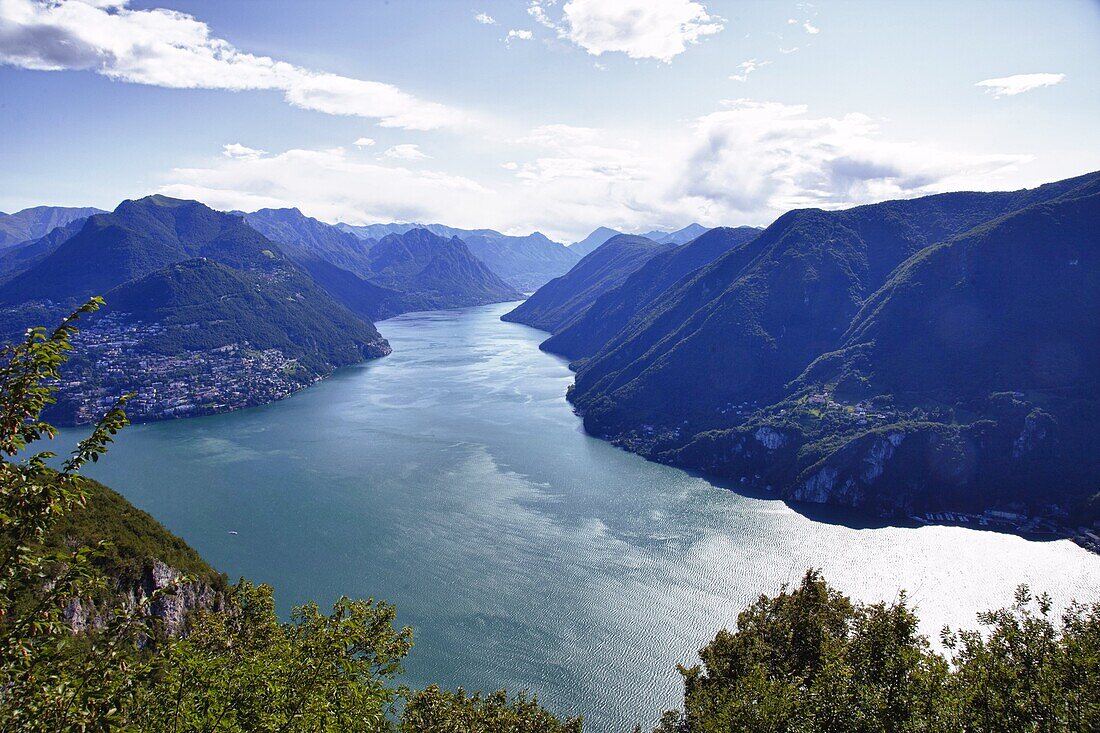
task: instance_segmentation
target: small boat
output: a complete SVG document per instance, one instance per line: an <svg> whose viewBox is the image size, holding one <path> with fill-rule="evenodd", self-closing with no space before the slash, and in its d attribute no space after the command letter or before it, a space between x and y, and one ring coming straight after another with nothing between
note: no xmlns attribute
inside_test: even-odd
<svg viewBox="0 0 1100 733"><path fill-rule="evenodd" d="M238 535L238 531L234 530L230 530L229 529L228 534L233 535Z"/></svg>

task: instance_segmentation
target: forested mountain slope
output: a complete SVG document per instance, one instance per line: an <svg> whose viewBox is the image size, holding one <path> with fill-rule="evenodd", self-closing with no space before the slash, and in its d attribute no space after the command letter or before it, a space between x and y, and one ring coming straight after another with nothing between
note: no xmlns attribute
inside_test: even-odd
<svg viewBox="0 0 1100 733"><path fill-rule="evenodd" d="M592 357L581 361L570 398L584 416L586 428L649 456L772 488L793 499L852 504L887 513L1016 504L1034 511L1055 504L1082 514L1100 478L1100 464L1083 449L1098 438L1086 417L1095 411L1098 379L1097 344L1088 325L1097 319L1097 174L1019 192L948 194L832 212L809 210L788 213L750 243L737 247L670 287L658 302L643 308Z"/></svg>
<svg viewBox="0 0 1100 733"><path fill-rule="evenodd" d="M545 331L556 332L584 313L599 296L619 286L651 258L674 248L673 244L659 244L647 239L630 235L616 235L578 262L568 273L546 284L518 307L501 318L506 321L522 323Z"/></svg>
<svg viewBox="0 0 1100 733"><path fill-rule="evenodd" d="M666 290L684 276L705 265L734 247L740 246L759 235L761 230L753 227L707 229L692 242L652 257L619 286L599 296L587 311L564 327L541 345L543 349L575 359L591 356L628 324L635 314L658 301Z"/></svg>

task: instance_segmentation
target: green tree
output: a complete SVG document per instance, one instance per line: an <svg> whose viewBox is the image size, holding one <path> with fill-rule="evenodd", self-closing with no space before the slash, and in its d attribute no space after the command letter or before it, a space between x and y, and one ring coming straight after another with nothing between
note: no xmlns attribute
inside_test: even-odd
<svg viewBox="0 0 1100 733"><path fill-rule="evenodd" d="M979 614L979 620L988 630L944 631L945 645L954 653L953 662L955 669L951 685L956 729L966 731L1000 731L1006 733L1064 733L1100 730L1100 604L1087 607L1075 604L1065 612L1060 625L1052 617L1052 603L1047 595L1034 596L1026 586L1019 587L1012 607Z"/></svg>
<svg viewBox="0 0 1100 733"><path fill-rule="evenodd" d="M406 705L400 724L400 733L581 733L583 723L579 717L561 721L539 705L537 698L521 693L510 700L504 689L484 696L480 694L469 695L460 689L456 692L444 691L434 685L412 696Z"/></svg>
<svg viewBox="0 0 1100 733"><path fill-rule="evenodd" d="M161 674L135 702L134 722L139 730L155 731L323 731L372 732L389 730L400 688L388 684L401 670L401 661L412 645L410 628L394 628L395 609L389 604L339 599L330 615L323 615L312 603L295 609L290 623L280 623L276 615L271 587L242 581L235 586L228 601L232 612L197 612L189 636L170 645L161 662Z"/></svg>
<svg viewBox="0 0 1100 733"><path fill-rule="evenodd" d="M122 397L56 471L47 464L56 454L37 450L38 441L56 436L55 428L40 417L43 409L55 401L56 385L80 317L96 311L103 302L95 298L68 317L52 333L40 328L30 329L21 343L0 349L0 731L106 730L122 723L124 705L135 693L149 667L134 656L136 645L149 636L148 618L141 608L119 608L109 615L93 654L73 637L65 618L65 607L74 599L104 589L104 577L95 571L92 561L99 548L57 549L44 541L61 517L87 502L88 485L78 472L85 463L97 460L126 421Z"/></svg>
<svg viewBox="0 0 1100 733"><path fill-rule="evenodd" d="M894 604L857 605L827 585L819 572L810 570L797 588L769 597L763 596L739 616L736 632L723 630L700 653L701 665L682 670L685 684L685 711L666 713L655 733L749 732L818 733L1076 733L1100 730L1100 607L1072 604L1057 624L1048 596L1033 596L1026 587L1019 588L1012 607L978 614L980 629L955 632L944 629L943 640L951 659L932 650L903 594Z"/></svg>

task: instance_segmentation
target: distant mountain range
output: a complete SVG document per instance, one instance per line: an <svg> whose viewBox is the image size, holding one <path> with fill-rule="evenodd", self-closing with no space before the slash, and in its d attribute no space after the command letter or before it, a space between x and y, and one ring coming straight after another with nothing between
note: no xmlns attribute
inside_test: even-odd
<svg viewBox="0 0 1100 733"><path fill-rule="evenodd" d="M1090 447L1100 443L1100 423L1092 419L1100 405L1100 340L1093 335L1100 311L1100 173L1009 193L955 193L833 211L790 211L758 235L718 229L673 252L654 257L578 311L569 292L552 282L529 299L543 314L569 307L571 323L533 316L522 320L555 333L543 347L573 357L577 376L569 397L584 418L586 430L651 458L702 470L798 501L837 503L891 516L1000 507L1025 514L1083 519L1100 516L1100 457Z"/></svg>
<svg viewBox="0 0 1100 733"><path fill-rule="evenodd" d="M0 213L0 251L17 244L41 238L54 229L98 213L106 213L99 209L88 207L78 208L66 207L39 206L21 210L13 214Z"/></svg>
<svg viewBox="0 0 1100 733"><path fill-rule="evenodd" d="M491 229L464 230L437 224L420 225L414 224L381 224L362 226L338 224L337 228L368 242L376 241L393 234L404 234L415 229L422 229L444 238L459 238L479 260L513 288L525 292L533 291L553 278L565 273L580 259L580 254L536 232L525 236L509 236Z"/></svg>
<svg viewBox="0 0 1100 733"><path fill-rule="evenodd" d="M410 311L460 307L523 299L522 293L504 281L470 250L464 241L454 236L442 236L421 228L384 234L379 240L361 239L346 229L326 224L305 216L296 209L267 209L241 215L248 224L283 246L288 255L313 275L317 282L352 311L373 320L379 320Z"/></svg>
<svg viewBox="0 0 1100 733"><path fill-rule="evenodd" d="M685 244L709 230L695 222L683 228L672 232L656 230L638 235L659 243ZM606 227L599 227L582 240L569 245L569 249L582 256L589 254L613 237L623 233Z"/></svg>

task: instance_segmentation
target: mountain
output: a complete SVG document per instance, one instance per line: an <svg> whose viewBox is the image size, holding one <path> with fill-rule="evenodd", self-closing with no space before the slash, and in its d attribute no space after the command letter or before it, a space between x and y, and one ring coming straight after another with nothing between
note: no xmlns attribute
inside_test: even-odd
<svg viewBox="0 0 1100 733"><path fill-rule="evenodd" d="M54 311L64 311L94 295L105 294L108 307L90 319L80 335L81 355L72 360L73 376L50 411L51 418L69 424L93 421L119 394L134 391L139 395L128 407L134 418L144 420L228 410L281 398L340 367L389 353L389 346L371 323L339 303L277 245L236 216L217 212L197 202L153 196L120 204L113 213L91 215L69 239L41 243L33 265L0 286L7 332L41 320Z"/></svg>
<svg viewBox="0 0 1100 733"><path fill-rule="evenodd" d="M83 227L86 217L75 219L52 230L41 238L15 244L0 251L0 284L12 279L33 266L57 249L62 243L76 234Z"/></svg>
<svg viewBox="0 0 1100 733"><path fill-rule="evenodd" d="M458 235L474 255L511 286L523 292L534 291L552 279L566 273L580 259L580 255L562 244L555 242L538 232L522 237L504 235L491 230L477 230Z"/></svg>
<svg viewBox="0 0 1100 733"><path fill-rule="evenodd" d="M464 230L437 224L422 225L410 224L380 224L356 227L340 223L339 229L368 241L392 234L403 234L414 229L425 229L439 236L447 238L458 237L464 242L473 254L509 285L520 291L533 291L550 280L568 271L580 258L579 254L537 232L524 236L511 236L489 229Z"/></svg>
<svg viewBox="0 0 1100 733"><path fill-rule="evenodd" d="M390 350L373 325L339 306L303 272L277 266L257 279L254 272L240 271L207 258L195 258L165 267L137 280L120 285L107 293L108 312L124 313L129 320L158 325L158 332L143 340L143 349L159 354L217 349L229 344L247 343L255 350L277 349L313 376L326 374L336 367L387 354Z"/></svg>
<svg viewBox="0 0 1100 733"><path fill-rule="evenodd" d="M541 345L542 349L576 359L593 355L627 325L634 316L659 300L667 289L687 274L707 264L731 249L742 245L758 236L762 230L752 227L709 229L688 244L664 252L652 257L617 287L601 294L586 312L559 330Z"/></svg>
<svg viewBox="0 0 1100 733"><path fill-rule="evenodd" d="M390 234L403 234L415 228L427 228L431 230L432 225L420 225L413 223L393 223L362 225L352 225L341 222L334 225L340 230L351 234L363 240L377 240Z"/></svg>
<svg viewBox="0 0 1100 733"><path fill-rule="evenodd" d="M708 231L708 228L697 223L693 223L683 228L672 232L667 232L656 230L640 235L661 243L684 244L693 240Z"/></svg>
<svg viewBox="0 0 1100 733"><path fill-rule="evenodd" d="M65 225L76 219L82 219L97 213L105 213L101 210L89 207L61 207L39 206L22 210L13 214L0 214L0 250L22 242L41 238L54 229Z"/></svg>
<svg viewBox="0 0 1100 733"><path fill-rule="evenodd" d="M864 300L883 285L902 261L924 248L1031 203L1060 195L1081 183L1063 182L1028 191L1005 193L955 193L858 207L844 211L798 210L784 215L748 244L731 251L677 283L663 300L635 318L636 328L620 333L578 371L575 397L583 410L591 400L600 400L603 407L586 414L586 421L595 431L616 430L620 417L626 424L682 422L685 418L707 424L715 419L715 405L747 401L769 402L782 396L784 386L820 354L835 349Z"/></svg>
<svg viewBox="0 0 1100 733"><path fill-rule="evenodd" d="M699 436L676 456L689 463L718 446L735 459L723 463L722 473L752 470L794 500L851 504L882 513L916 513L946 509L980 510L990 506L1022 506L1028 514L1049 513L1053 505L1077 518L1097 509L1086 505L1100 478L1100 459L1093 450L1100 436L1094 416L1100 405L1100 343L1089 335L1100 311L1100 189L1024 208L912 256L862 307L845 334L841 348L818 357L791 385L789 394L738 429ZM755 431L771 431L774 450L730 451Z"/></svg>
<svg viewBox="0 0 1100 733"><path fill-rule="evenodd" d="M303 215L296 209L264 210L242 215L249 224L283 246L288 255L302 266L332 295L354 312L376 320L415 310L458 307L521 299L523 294L506 282L463 242L456 243L455 235L439 234L416 228L385 234L380 238L387 243L377 250L380 241L360 237L363 228L329 225ZM522 243L497 241L504 236L490 230L481 230L469 236L482 251L499 251L496 259L505 271L520 259L514 255L525 252L529 261L539 261L539 249L547 249L534 238L541 238L549 248L566 249L537 234L526 238L504 238ZM375 225L370 231L384 233L383 225ZM440 231L459 231L433 224ZM551 270L569 267L550 264Z"/></svg>
<svg viewBox="0 0 1100 733"><path fill-rule="evenodd" d="M622 234L621 232L605 227L600 226L583 239L568 246L581 257L586 256L598 248L611 238Z"/></svg>
<svg viewBox="0 0 1100 733"><path fill-rule="evenodd" d="M369 320L377 320L407 310L401 306L403 293L376 285L370 279L373 274L367 252L376 242L371 239L363 239L348 231L306 216L296 209L262 209L252 213L232 212L243 217L247 224L281 246L288 256L311 275L316 282L338 301L354 313Z"/></svg>
<svg viewBox="0 0 1100 733"><path fill-rule="evenodd" d="M214 211L199 203L156 195L133 201L124 201L111 214L97 214L89 217L81 229L33 266L0 288L0 303L11 304L29 300L76 301L105 292L115 286L146 275L170 264L197 257L208 257L235 268L263 268L286 259L272 243L237 217Z"/></svg>
<svg viewBox="0 0 1100 733"><path fill-rule="evenodd" d="M647 239L631 235L617 235L608 240L580 261L566 274L549 282L516 308L503 316L502 320L521 323L555 333L583 314L601 295L617 287L653 257L672 249L675 245L657 243Z"/></svg>
<svg viewBox="0 0 1100 733"><path fill-rule="evenodd" d="M683 228L672 232L657 230L637 235L659 243L682 244L687 243L709 230L695 222ZM569 245L569 249L574 251L582 257L592 252L613 237L623 233L612 229L600 226L582 240Z"/></svg>
<svg viewBox="0 0 1100 733"><path fill-rule="evenodd" d="M936 423L923 438L905 444L939 451L937 440L954 431L981 446L992 445L1009 433L1027 444L1054 432L1040 413L1052 398L1031 396L1026 369L1088 374L1095 350L1082 342L1093 306L1095 283L1087 258L1096 256L1090 209L1100 175L1094 174L1023 191L1000 193L955 193L834 211L804 210L787 213L753 240L736 247L669 287L658 301L646 305L594 355L580 363L570 398L584 417L586 429L649 456L774 488L794 499L854 503L865 501L845 493L845 475L863 467L878 481L880 456L897 448L886 425L905 420ZM878 487L887 496L902 482L932 486L928 464L909 463L912 473L900 472ZM839 455L831 452L849 442L841 428L848 419L884 429ZM815 430L787 429L794 405L823 423ZM1075 428L1058 444L1067 451L1091 433ZM1057 292L1069 299L1062 314L1047 301ZM1088 409L1092 393L1075 383L1081 409ZM1081 426L1081 414L1065 406L1066 424ZM988 420L1004 427L996 436L980 432ZM964 442L946 442L963 451L950 460L966 462ZM986 467L1007 456L992 447ZM1024 397L994 398L996 391L1022 393ZM958 491L974 498L977 482ZM1054 335L1049 347L1038 344L1046 332ZM944 348L952 338L966 347ZM790 474L798 466L801 484ZM1084 278L1075 288L1069 278ZM873 507L886 512L887 501Z"/></svg>
<svg viewBox="0 0 1100 733"><path fill-rule="evenodd" d="M407 311L462 307L522 299L523 295L506 283L471 253L470 249L457 236L447 239L424 229L414 229L402 234L389 234L372 246L366 255L371 282L378 286L400 294L398 299L381 303L379 317L383 318Z"/></svg>
<svg viewBox="0 0 1100 733"><path fill-rule="evenodd" d="M298 263L303 264L316 260L322 260L361 277L368 277L370 273L366 254L373 241L361 239L353 234L306 216L295 208L280 209L263 209L250 213L230 212L242 216L247 224L281 246L284 252Z"/></svg>

